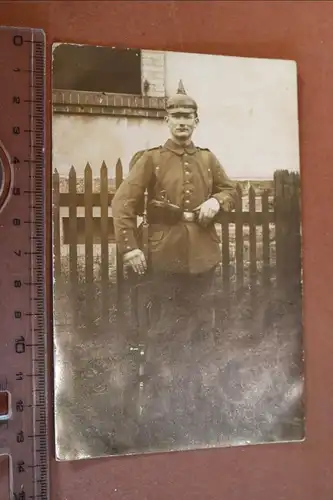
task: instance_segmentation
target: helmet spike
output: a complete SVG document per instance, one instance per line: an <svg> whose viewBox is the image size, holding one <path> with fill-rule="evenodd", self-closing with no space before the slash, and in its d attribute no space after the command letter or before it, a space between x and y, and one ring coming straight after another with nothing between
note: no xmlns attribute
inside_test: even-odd
<svg viewBox="0 0 333 500"><path fill-rule="evenodd" d="M186 92L182 81L180 78L178 85L178 87L177 94L181 94L186 95Z"/></svg>

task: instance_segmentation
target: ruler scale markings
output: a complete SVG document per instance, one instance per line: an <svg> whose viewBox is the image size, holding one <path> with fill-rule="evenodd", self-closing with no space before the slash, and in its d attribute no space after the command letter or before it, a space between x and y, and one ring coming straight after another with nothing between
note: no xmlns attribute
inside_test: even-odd
<svg viewBox="0 0 333 500"><path fill-rule="evenodd" d="M48 424L47 419L46 351L44 241L45 220L44 191L44 164L45 160L44 143L45 91L45 40L43 31L29 29L4 27L0 29L0 40L1 80L5 83L2 97L4 105L2 110L4 119L0 125L1 135L0 139L1 161L7 161L6 150L11 152L15 182L16 196L12 196L4 210L0 212L0 229L7 233L0 268L8 294L9 313L3 312L7 344L15 347L15 357L10 356L10 352L4 349L4 354L0 353L0 361L5 372L0 374L0 388L4 386L3 378L6 374L13 403L13 416L0 429L4 454L9 449L12 464L10 482L11 500L36 499L49 500L49 471L47 447ZM24 475L19 473L16 464L30 464ZM20 260L13 260L14 253ZM14 219L20 223L13 226Z"/></svg>

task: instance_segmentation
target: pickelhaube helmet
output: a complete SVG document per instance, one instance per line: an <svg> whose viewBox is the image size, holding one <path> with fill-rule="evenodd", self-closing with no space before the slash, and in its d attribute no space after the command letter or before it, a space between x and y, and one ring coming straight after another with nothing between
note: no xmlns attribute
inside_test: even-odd
<svg viewBox="0 0 333 500"><path fill-rule="evenodd" d="M196 101L186 93L182 80L180 80L178 86L177 92L175 95L171 96L167 99L166 105L166 109L169 113L176 112L181 110L189 112L190 111L197 112L198 107Z"/></svg>

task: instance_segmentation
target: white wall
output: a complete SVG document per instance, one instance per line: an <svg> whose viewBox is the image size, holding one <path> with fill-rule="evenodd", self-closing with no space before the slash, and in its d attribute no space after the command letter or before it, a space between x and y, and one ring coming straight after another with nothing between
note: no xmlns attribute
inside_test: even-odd
<svg viewBox="0 0 333 500"><path fill-rule="evenodd" d="M296 68L293 62L176 53L168 52L165 57L166 74L165 81L167 95L175 91L180 77L188 93L196 99L199 105L200 123L193 137L197 145L210 148L218 157L231 177L244 179L271 178L276 169L299 170ZM168 138L168 131L163 121L151 119L60 115L53 115L53 165L62 175L66 175L73 164L78 173L82 172L88 160L97 176L103 159L109 167L115 165L118 158L122 159L125 169L131 157L137 150L161 144Z"/></svg>
<svg viewBox="0 0 333 500"><path fill-rule="evenodd" d="M166 73L166 91L168 95L174 92L180 78L182 79L186 90L198 103L201 123L193 138L198 145L211 148L224 165L231 176L245 178L270 177L276 169L299 170L297 91L296 66L292 61L286 61L176 53L168 52L165 59Z"/></svg>
<svg viewBox="0 0 333 500"><path fill-rule="evenodd" d="M78 175L82 174L88 160L96 177L104 159L109 169L115 167L117 160L121 158L125 170L133 154L140 149L154 146L166 140L166 131L164 123L157 120L150 120L138 118L122 118L93 116L53 115L53 168L56 168L61 175L67 176L69 169L74 166Z"/></svg>

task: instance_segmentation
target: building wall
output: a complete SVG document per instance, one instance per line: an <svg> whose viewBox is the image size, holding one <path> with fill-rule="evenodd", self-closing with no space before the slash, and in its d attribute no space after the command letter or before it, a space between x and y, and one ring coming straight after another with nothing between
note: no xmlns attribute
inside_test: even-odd
<svg viewBox="0 0 333 500"><path fill-rule="evenodd" d="M113 176L114 169L118 158L122 160L125 173L131 158L135 152L143 148L147 148L160 143L165 139L165 131L164 122L143 118L113 117L97 116L55 115L53 121L53 168L56 168L61 176L67 176L72 164L76 170L78 176L82 175L87 162L91 165L94 176L98 176L101 165L104 160L109 170L109 176Z"/></svg>
<svg viewBox="0 0 333 500"><path fill-rule="evenodd" d="M143 50L141 53L141 62L142 80L142 84L146 79L150 85L147 92L147 95L155 97L165 97L165 52L161 51L155 51Z"/></svg>
<svg viewBox="0 0 333 500"><path fill-rule="evenodd" d="M146 79L149 83L147 97L163 100L163 96L174 93L181 78L186 89L198 101L200 122L193 136L195 143L203 147L209 147L218 157L231 177L237 179L270 179L276 169L299 170L296 67L293 62L264 60L166 52L144 51L142 55L142 84ZM121 158L126 173L129 159L137 150L159 145L167 139L168 131L160 112L150 113L142 109L142 116L127 116L126 110L118 116L111 114L104 116L106 109L86 106L81 115L66 108L53 116L53 166L65 177L73 164L80 176L88 160L96 177L103 160L111 167Z"/></svg>

